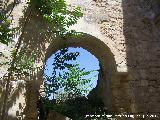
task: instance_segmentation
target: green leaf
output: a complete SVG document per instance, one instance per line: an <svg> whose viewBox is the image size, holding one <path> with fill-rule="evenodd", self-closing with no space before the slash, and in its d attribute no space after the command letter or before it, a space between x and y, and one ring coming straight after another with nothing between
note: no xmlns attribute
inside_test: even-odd
<svg viewBox="0 0 160 120"><path fill-rule="evenodd" d="M72 25L76 24L78 19L84 15L82 13L80 7L73 7L75 8L71 11L68 10L67 5L65 0L31 0L30 4L35 6L42 15L46 21L55 25L57 29L56 30L56 31L54 30L56 34L61 36L62 38L69 35L70 34L76 35L76 32L72 32L67 30L66 28L68 28ZM60 33L59 31L60 29Z"/></svg>

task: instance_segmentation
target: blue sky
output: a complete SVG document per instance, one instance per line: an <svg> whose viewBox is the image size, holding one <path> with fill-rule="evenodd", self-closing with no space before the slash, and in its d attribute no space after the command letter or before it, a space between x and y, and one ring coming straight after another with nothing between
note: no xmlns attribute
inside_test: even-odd
<svg viewBox="0 0 160 120"><path fill-rule="evenodd" d="M70 47L68 51L69 52L80 52L80 54L77 58L76 62L80 65L80 68L85 68L86 71L95 70L99 70L99 62L97 58L89 52L86 50L82 48L72 48ZM54 57L55 57L54 53L50 58L47 59L49 60L47 60L44 73L50 76L52 75L52 71L53 65L52 65ZM96 71L91 74L89 75L91 76L86 76L89 78L95 76L97 76L93 78L91 82L92 84L93 89L96 86L98 78L98 71ZM74 62L76 61L71 61Z"/></svg>

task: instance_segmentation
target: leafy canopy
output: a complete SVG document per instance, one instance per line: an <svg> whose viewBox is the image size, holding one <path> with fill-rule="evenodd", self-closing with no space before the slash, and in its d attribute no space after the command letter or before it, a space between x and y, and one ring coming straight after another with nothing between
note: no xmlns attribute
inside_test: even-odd
<svg viewBox="0 0 160 120"><path fill-rule="evenodd" d="M52 30L55 32L62 37L63 37L68 34L76 34L76 31L72 30L68 30L69 27L77 23L77 20L83 15L81 11L80 7L73 7L70 11L69 8L68 8L65 0L31 0L32 5L36 5L35 6L38 10L40 14L44 17L47 22L50 23L54 24L55 28ZM56 32L55 30L56 28Z"/></svg>
<svg viewBox="0 0 160 120"><path fill-rule="evenodd" d="M83 15L81 11L80 7L73 7L70 11L69 8L68 8L65 0L32 0L29 2L28 3L39 11L39 12L44 18L47 22L52 24L56 27L52 27L54 35L56 32L56 35L62 37L62 38L66 36L67 35L79 35L79 33L73 30L68 30L69 27L77 23L77 20ZM17 30L11 26L11 20L7 19L11 16L7 16L7 13L0 12L0 43L2 43L8 45L8 43L12 41L13 31Z"/></svg>

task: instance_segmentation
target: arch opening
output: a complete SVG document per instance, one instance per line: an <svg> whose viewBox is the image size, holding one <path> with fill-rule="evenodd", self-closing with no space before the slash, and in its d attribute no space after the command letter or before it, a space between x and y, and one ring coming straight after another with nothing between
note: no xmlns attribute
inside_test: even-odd
<svg viewBox="0 0 160 120"><path fill-rule="evenodd" d="M99 72L98 79L101 78L100 82L98 83L100 87L98 92L101 97L105 107L109 112L112 111L112 97L111 86L112 88L111 81L112 77L114 76L117 70L116 69L116 64L114 58L114 56L110 50L107 45L97 38L87 34L83 34L83 36L76 38L69 38L64 41L65 40L58 39L51 43L49 43L45 56L46 56L45 60L46 62L48 58L52 56L53 53L62 48L70 47L74 47L74 48L78 47L82 47L84 49L88 51L92 54L99 60L100 64L100 68Z"/></svg>
<svg viewBox="0 0 160 120"><path fill-rule="evenodd" d="M66 64L77 65L79 69L85 72L90 72L90 74L85 75L87 76L82 76L81 75L82 79L86 79L90 80L90 82L91 86L88 86L88 92L90 91L97 86L97 83L99 71L99 62L97 58L89 52L81 47L69 47L64 49L68 51L62 55L62 54L60 54L62 49L59 50L52 54L47 60L45 64L44 73L44 77L46 80L45 76L53 77L53 75L54 69L56 72L56 77L59 77L59 75L63 76L62 75L67 72L67 73L70 72L66 66L62 66L66 68L64 70L56 68L56 70L54 65L56 60L57 60L57 56L59 56L61 55L61 59L63 56L63 58L70 54L77 53L80 55L76 56L76 59L72 60L67 60L63 63ZM87 94L89 93L85 93L85 96L89 95Z"/></svg>
<svg viewBox="0 0 160 120"><path fill-rule="evenodd" d="M56 109L56 107L55 107L56 111L64 115L73 119L77 117L80 118L90 114L104 114L104 104L101 98L101 96L99 96L99 84L101 80L99 73L100 69L99 62L97 58L89 52L86 50L80 47L72 48L74 47L71 47L67 48L61 49L56 52L56 53L52 54L50 58L46 61L44 72L44 77L45 85L44 85L46 92L48 100L48 101L52 101L56 100L56 102L49 104L52 106L60 106L57 104L63 105L63 110ZM66 59L67 54L68 55L73 55L74 53L78 53L79 55L73 60L69 59L71 60ZM48 90L48 85L56 85L55 81L56 82L57 82L58 87L55 89L50 88L51 92L47 90L46 91L46 87ZM57 65L60 65L65 68L63 70L61 67L57 68ZM68 67L64 64L72 65L72 67ZM50 110L53 112L54 108ZM54 79L54 84L53 81L53 77ZM60 81L56 81L56 79L58 80ZM67 111L67 113L65 112L63 111ZM63 62L63 64L60 63ZM76 67L73 66L76 65ZM61 79L58 78L63 78Z"/></svg>

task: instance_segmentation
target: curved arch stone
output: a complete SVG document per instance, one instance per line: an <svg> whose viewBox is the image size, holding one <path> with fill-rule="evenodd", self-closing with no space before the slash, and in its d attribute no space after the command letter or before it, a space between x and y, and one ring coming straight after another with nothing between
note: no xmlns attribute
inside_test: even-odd
<svg viewBox="0 0 160 120"><path fill-rule="evenodd" d="M87 50L97 57L101 65L101 71L100 69L101 74L100 83L100 93L105 104L106 108L108 108L110 112L111 110L112 103L111 82L113 80L111 80L115 74L117 70L116 67L116 63L114 57L114 56L110 50L107 45L100 40L95 37L92 36L87 34L83 34L82 36L74 38L68 38L65 40L60 39L58 40L57 38L56 42L54 42L50 43L47 50L46 51L45 57L45 61L54 53L58 50L65 47L81 47Z"/></svg>

